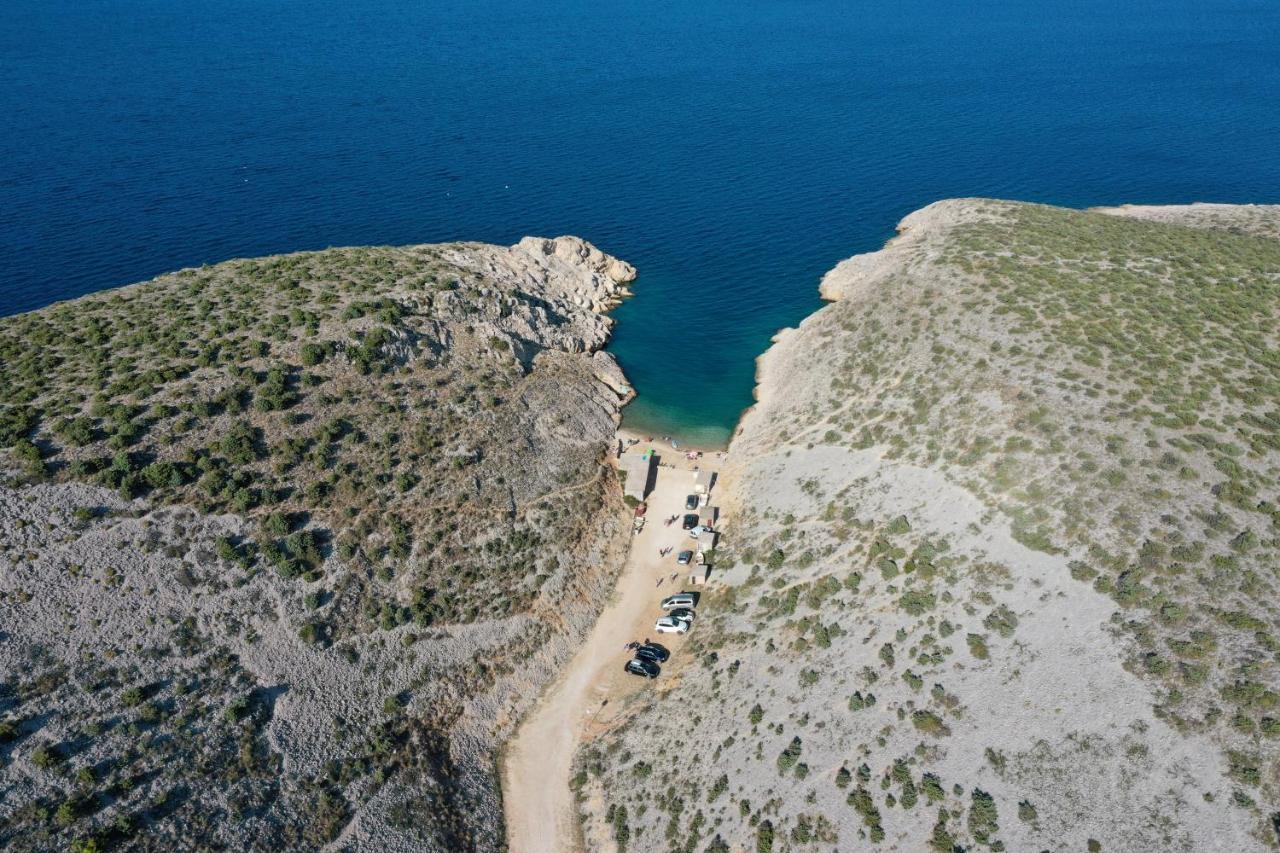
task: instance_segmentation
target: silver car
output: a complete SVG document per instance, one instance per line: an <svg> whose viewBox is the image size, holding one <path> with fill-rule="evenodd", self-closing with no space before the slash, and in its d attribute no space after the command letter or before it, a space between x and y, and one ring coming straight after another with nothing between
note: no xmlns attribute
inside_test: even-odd
<svg viewBox="0 0 1280 853"><path fill-rule="evenodd" d="M687 621L673 618L669 616L659 617L655 624L655 631L658 633L666 633L683 634L689 631L691 623Z"/></svg>
<svg viewBox="0 0 1280 853"><path fill-rule="evenodd" d="M696 599L693 594L682 592L665 598L661 603L662 610L670 610L674 608L692 608L696 606Z"/></svg>

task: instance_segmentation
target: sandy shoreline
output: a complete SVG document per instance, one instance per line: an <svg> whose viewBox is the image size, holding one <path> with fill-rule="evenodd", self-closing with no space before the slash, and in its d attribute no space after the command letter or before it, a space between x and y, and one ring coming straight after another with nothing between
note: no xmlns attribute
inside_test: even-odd
<svg viewBox="0 0 1280 853"><path fill-rule="evenodd" d="M660 455L664 453L669 457L676 455L684 456L689 453L699 453L712 464L717 460L723 460L727 454L727 448L685 441L677 436L666 436L657 434L651 431L644 431L626 427L619 427L617 434L619 439L625 443L633 440L640 445L654 448Z"/></svg>

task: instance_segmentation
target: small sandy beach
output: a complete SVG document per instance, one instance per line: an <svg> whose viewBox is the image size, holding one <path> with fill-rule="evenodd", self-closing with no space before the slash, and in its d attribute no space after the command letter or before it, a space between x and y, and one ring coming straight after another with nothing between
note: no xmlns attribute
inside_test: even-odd
<svg viewBox="0 0 1280 853"><path fill-rule="evenodd" d="M630 455L652 447L660 458L654 487L647 499L647 520L642 532L635 535L615 591L589 636L508 744L502 767L504 807L509 848L514 853L556 853L582 849L574 797L570 787L573 759L584 738L612 723L625 709L627 698L640 690L661 690L687 662L682 658L683 636L654 634L653 623L661 613L659 601L672 593L690 589L688 567L676 565L676 554L693 542L679 524L664 525L664 519L683 512L685 498L692 490L695 468L719 471L725 460L724 451L703 451L700 458L687 458L698 451L678 441L679 449L673 449L669 441L646 441L650 437L621 429L618 435ZM648 638L668 647L672 655L658 679L650 682L627 674L622 670L631 653L625 645ZM712 505L718 496L718 487L712 491Z"/></svg>

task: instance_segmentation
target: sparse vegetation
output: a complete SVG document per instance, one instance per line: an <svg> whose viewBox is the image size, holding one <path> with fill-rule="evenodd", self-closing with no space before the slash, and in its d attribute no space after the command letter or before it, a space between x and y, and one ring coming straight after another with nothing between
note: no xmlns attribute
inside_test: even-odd
<svg viewBox="0 0 1280 853"><path fill-rule="evenodd" d="M719 656L704 680L684 678L663 701L638 706L624 731L604 735L605 748L660 764L678 754L690 769L663 794L645 798L642 837L676 843L691 818L675 802L695 802L726 771L729 783L705 814L727 846L750 848L764 820L788 850L812 843L816 812L833 822L841 849L1098 849L1259 848L1271 840L1280 740L1280 624L1276 607L1280 472L1280 403L1276 330L1280 325L1280 243L1275 208L1214 212L1211 230L1158 222L1037 206L966 199L919 213L889 250L839 267L824 280L833 302L777 342L762 362L760 398L734 438L733 569L713 580L714 614L692 642ZM607 759L595 785L608 796L626 787ZM669 714L673 704L723 713Z"/></svg>

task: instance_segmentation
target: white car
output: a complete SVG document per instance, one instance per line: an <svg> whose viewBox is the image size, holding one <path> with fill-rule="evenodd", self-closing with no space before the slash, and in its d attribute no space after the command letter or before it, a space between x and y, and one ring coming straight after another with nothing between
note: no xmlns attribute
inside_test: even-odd
<svg viewBox="0 0 1280 853"><path fill-rule="evenodd" d="M703 534L712 532L712 528L704 525L698 525L689 530L688 533L691 538L697 539Z"/></svg>
<svg viewBox="0 0 1280 853"><path fill-rule="evenodd" d="M683 634L689 631L691 623L685 620L677 619L667 616L658 618L653 629L658 633L666 633Z"/></svg>
<svg viewBox="0 0 1280 853"><path fill-rule="evenodd" d="M696 606L696 597L692 594L682 592L666 598L660 603L663 610L670 610L674 608L692 608Z"/></svg>

